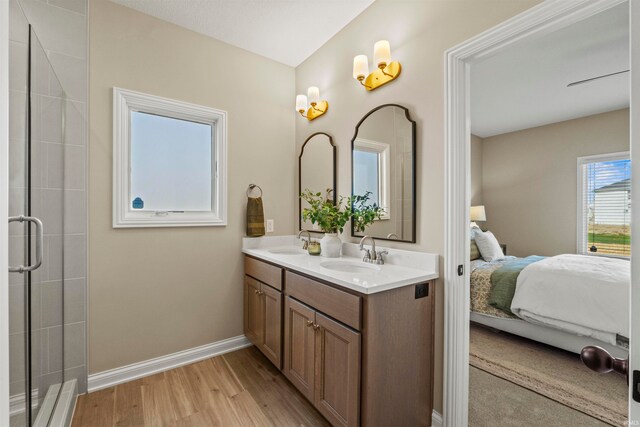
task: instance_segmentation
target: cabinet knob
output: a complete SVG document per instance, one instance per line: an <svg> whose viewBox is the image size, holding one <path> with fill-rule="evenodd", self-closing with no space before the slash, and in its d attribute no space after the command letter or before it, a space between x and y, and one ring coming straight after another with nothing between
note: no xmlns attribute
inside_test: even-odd
<svg viewBox="0 0 640 427"><path fill-rule="evenodd" d="M259 292L259 290L254 290L254 293L257 295L259 295L260 290Z"/></svg>
<svg viewBox="0 0 640 427"><path fill-rule="evenodd" d="M308 320L307 323L307 327L309 327L313 325L315 323L311 320Z"/></svg>
<svg viewBox="0 0 640 427"><path fill-rule="evenodd" d="M313 324L313 326L314 330L318 330L320 327L321 326L317 324Z"/></svg>

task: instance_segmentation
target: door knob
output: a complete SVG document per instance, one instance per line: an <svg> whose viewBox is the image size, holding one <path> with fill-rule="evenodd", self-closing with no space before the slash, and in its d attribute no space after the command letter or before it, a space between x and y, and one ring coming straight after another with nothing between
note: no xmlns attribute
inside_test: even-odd
<svg viewBox="0 0 640 427"><path fill-rule="evenodd" d="M599 373L605 373L616 372L625 376L628 384L628 373L629 363L628 359L620 359L613 356L605 349L597 346L587 346L581 350L581 361L590 369Z"/></svg>

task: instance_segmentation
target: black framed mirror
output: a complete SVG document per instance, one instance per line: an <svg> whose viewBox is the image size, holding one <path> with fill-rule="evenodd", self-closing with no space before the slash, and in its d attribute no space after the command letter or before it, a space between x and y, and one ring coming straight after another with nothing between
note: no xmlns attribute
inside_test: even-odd
<svg viewBox="0 0 640 427"><path fill-rule="evenodd" d="M366 114L356 126L355 133L351 143L352 165L352 196L370 192L370 202L382 207L384 212L380 218L366 228L364 232L357 232L352 225L351 236L358 237L368 235L378 239L416 243L416 122L411 119L408 108L395 104L386 104L377 107Z"/></svg>
<svg viewBox="0 0 640 427"><path fill-rule="evenodd" d="M298 194L308 189L315 193L320 192L324 194L327 189L332 189L333 201L336 202L336 147L331 136L323 132L318 132L309 136L301 146L298 169L299 173ZM309 205L305 201L299 198L299 208L298 212L299 226L299 230L307 230L313 232L320 232L312 223L303 221L302 216L303 209Z"/></svg>

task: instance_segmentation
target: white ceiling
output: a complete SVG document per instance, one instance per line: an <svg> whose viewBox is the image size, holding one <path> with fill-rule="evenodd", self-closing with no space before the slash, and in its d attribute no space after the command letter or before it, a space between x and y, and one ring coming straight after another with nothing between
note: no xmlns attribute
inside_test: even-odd
<svg viewBox="0 0 640 427"><path fill-rule="evenodd" d="M471 67L471 125L472 133L481 137L486 137L629 107L629 73L619 75L568 88L567 83L629 69L629 28L628 5L624 3L597 15L549 34L521 42Z"/></svg>
<svg viewBox="0 0 640 427"><path fill-rule="evenodd" d="M297 66L313 53L375 1L373 0L112 0L114 2L228 43L293 67Z"/></svg>

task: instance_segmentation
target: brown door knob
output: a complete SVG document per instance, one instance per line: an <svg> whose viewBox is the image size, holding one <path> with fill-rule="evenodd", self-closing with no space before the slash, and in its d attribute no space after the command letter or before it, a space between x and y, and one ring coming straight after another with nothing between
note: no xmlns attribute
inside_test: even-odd
<svg viewBox="0 0 640 427"><path fill-rule="evenodd" d="M597 346L587 346L581 350L581 360L588 368L599 373L603 373L616 372L625 376L628 383L628 368L629 366L628 359L620 359L613 356L606 350Z"/></svg>

